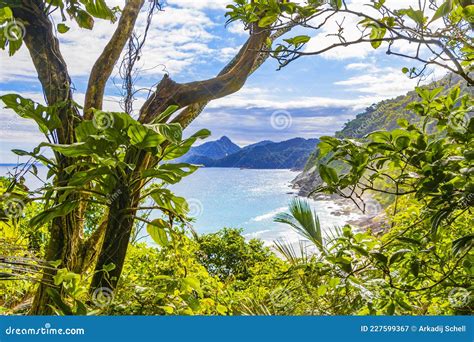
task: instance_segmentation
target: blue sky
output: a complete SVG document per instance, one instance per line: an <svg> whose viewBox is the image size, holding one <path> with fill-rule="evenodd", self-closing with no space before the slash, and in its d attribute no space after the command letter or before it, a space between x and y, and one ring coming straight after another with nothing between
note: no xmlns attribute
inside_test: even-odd
<svg viewBox="0 0 474 342"><path fill-rule="evenodd" d="M406 93L416 85L416 81L410 80L400 72L403 66L412 66L409 61L387 56L382 49L376 51L369 46L361 45L332 51L324 55L301 58L278 72L276 61L270 59L250 77L243 89L236 94L212 102L195 122L187 129L189 133L204 127L211 130L213 140L225 134L238 144L243 145L263 140L280 141L298 136L310 138L333 134L365 107L378 101ZM225 28L225 6L231 0L168 0L163 11L155 14L140 66L142 70L136 84L137 88L150 88L160 80L164 72L168 72L173 79L180 82L193 81L212 77L228 62L247 38L247 32L237 23ZM75 87L75 99L79 104L83 101L88 72L103 47L114 30L114 24L98 20L93 31L87 31L71 25L71 30L65 34L58 34L61 44L61 50L68 65ZM15 92L43 103L41 88L26 49L23 47L12 59L4 52L0 52L0 94ZM41 141L41 136L36 132L34 123L16 117L14 113L2 108L0 112L0 163L14 163L18 159L9 151L13 148L30 149ZM115 83L120 84L117 69L107 87L105 110L120 110L120 93ZM320 31L306 33L313 37L306 49L319 47L330 42L331 38L326 36L335 28L333 23ZM137 111L148 93L143 91L138 94L136 105ZM398 8L413 2L409 0L391 0ZM143 28L145 12L136 25L139 33ZM107 4L123 6L123 0L108 0ZM404 51L409 51L411 46L399 46ZM354 6L360 5L361 1L353 0ZM288 36L301 33L297 31Z"/></svg>

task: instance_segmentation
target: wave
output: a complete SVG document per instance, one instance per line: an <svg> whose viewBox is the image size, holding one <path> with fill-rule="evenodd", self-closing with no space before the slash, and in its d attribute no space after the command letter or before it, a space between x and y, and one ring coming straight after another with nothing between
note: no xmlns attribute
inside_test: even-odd
<svg viewBox="0 0 474 342"><path fill-rule="evenodd" d="M269 212L265 214L257 216L251 219L251 221L258 222L265 221L263 220L273 219L273 217L280 213L285 212L288 210L288 207L283 207L276 209Z"/></svg>

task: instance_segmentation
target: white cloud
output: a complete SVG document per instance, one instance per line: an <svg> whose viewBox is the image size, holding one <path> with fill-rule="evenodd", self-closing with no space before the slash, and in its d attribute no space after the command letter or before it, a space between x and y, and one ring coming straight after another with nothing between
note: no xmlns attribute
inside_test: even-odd
<svg viewBox="0 0 474 342"><path fill-rule="evenodd" d="M335 107L346 107L356 109L363 108L382 98L378 95L372 96L365 95L349 99L313 96L306 96L292 97L291 100L286 100L276 95L274 90L245 86L239 92L211 102L208 107L213 109L222 108L253 108L251 107L260 108L289 109L300 108L309 108L322 107L326 108Z"/></svg>
<svg viewBox="0 0 474 342"><path fill-rule="evenodd" d="M332 45L341 43L340 39L336 34L340 28L339 25L343 28L343 36L347 42L354 41L360 38L361 34L360 28L357 24L361 21L360 17L351 14L343 13L339 13L330 18L316 33L307 44L304 51L309 52L319 51ZM342 60L353 58L362 59L375 54L383 52L387 44L383 43L378 49L373 49L369 42L333 48L321 54L322 58ZM349 2L348 7L355 12L361 12L378 19L381 15L374 9L366 5L368 0L354 0ZM393 10L402 9L412 7L418 10L419 6L419 0L387 0L384 5ZM394 43L394 46L404 53L411 53L416 52L417 46L406 41ZM324 20L325 16L314 20L312 24L316 26ZM433 11L426 7L425 13L428 17L432 17ZM407 19L408 24L411 19ZM432 26L435 28L436 23Z"/></svg>
<svg viewBox="0 0 474 342"><path fill-rule="evenodd" d="M155 13L148 35L140 66L143 70L143 75L163 75L163 68L157 66L165 66L167 72L174 74L189 70L194 64L211 55L216 51L208 45L217 38L211 32L216 25L204 10L208 8L220 8L215 1L202 2L186 1L169 1L162 11ZM94 63L114 32L116 25L104 20L96 20L95 25L92 31L79 28L74 22L67 22L71 29L65 34L57 34L60 41L60 49L67 64L69 73L73 77L87 77ZM2 67L0 71L0 82L7 82L13 80L36 79L36 72L26 47L25 46L10 59L4 51L0 52L2 60ZM146 11L144 9L137 20L136 29L138 33L142 35L146 22ZM120 4L124 1L115 1ZM60 18L55 18L58 22Z"/></svg>
<svg viewBox="0 0 474 342"><path fill-rule="evenodd" d="M228 4L232 4L234 2L231 0L166 0L167 4L186 8L201 9L225 9Z"/></svg>
<svg viewBox="0 0 474 342"><path fill-rule="evenodd" d="M239 21L237 21L230 23L227 27L228 31L234 34L243 35L247 36L249 33L245 28L243 23Z"/></svg>
<svg viewBox="0 0 474 342"><path fill-rule="evenodd" d="M387 67L388 68L375 69L370 72L355 76L345 80L335 82L334 85L344 86L347 91L369 94L377 94L379 97L384 98L393 97L404 94L415 87L417 84L418 80L410 79L398 69Z"/></svg>

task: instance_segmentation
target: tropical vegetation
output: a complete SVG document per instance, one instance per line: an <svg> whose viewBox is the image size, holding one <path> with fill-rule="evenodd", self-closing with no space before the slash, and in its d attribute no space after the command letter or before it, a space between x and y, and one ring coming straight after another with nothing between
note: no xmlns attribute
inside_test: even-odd
<svg viewBox="0 0 474 342"><path fill-rule="evenodd" d="M455 86L449 89L419 87L406 109L412 117L396 121L398 126L356 137L322 137L315 165L323 182L315 191L336 194L352 201L364 211L367 193L382 202L385 212L383 228L376 231L345 226L324 234L317 216L301 198L291 203L289 213L276 217L276 221L288 225L304 238L298 245L278 240L271 249L258 240L246 240L239 229L227 228L209 235L193 232L187 200L174 194L167 188L195 172L197 165L175 161L186 154L197 139L206 138L210 132L204 129L189 135L182 133L210 101L239 91L249 75L271 56L283 67L297 58L324 52L303 50L310 38L307 34L278 40L295 27L311 30L319 28L313 21L337 14L358 16L361 36L353 42L346 39L342 27L336 35L342 41L333 47L369 42L376 49L382 47L391 55L401 55L392 49L393 42L403 40L428 48L432 54L403 57L423 63L423 68L403 68L408 77L418 77L427 67L435 65L458 75L468 85L474 84L471 77L473 49L471 34L474 7L459 0L430 1L430 10L403 8L393 11L381 0L367 3L375 14L355 11L343 1L254 1L238 0L229 6L228 21L242 21L250 31L249 38L229 64L213 79L179 84L165 75L134 116L133 75L142 44L128 44L123 113L103 109L105 86L128 41L132 38L135 22L144 5L144 0L128 0L123 9L109 8L103 0L69 1L5 0L0 5L0 47L13 56L24 44L30 52L47 101L45 106L18 94L3 94L0 100L21 117L34 120L45 140L31 151L13 150L18 155L27 159L9 179L1 178L0 257L0 308L3 314L34 314L247 315L396 314L416 315L471 314L474 267L472 210L474 188L472 95ZM118 20L116 31L91 71L84 103L77 103L55 32L67 35L69 21L74 21L81 27L92 30L96 19ZM38 175L38 162L47 168L47 181L38 190L25 187L25 177ZM140 243L133 237L145 228L155 245ZM50 16L55 11L61 12L63 21L56 24ZM161 7L159 1L149 3L149 15ZM150 219L150 211L159 212L159 218Z"/></svg>

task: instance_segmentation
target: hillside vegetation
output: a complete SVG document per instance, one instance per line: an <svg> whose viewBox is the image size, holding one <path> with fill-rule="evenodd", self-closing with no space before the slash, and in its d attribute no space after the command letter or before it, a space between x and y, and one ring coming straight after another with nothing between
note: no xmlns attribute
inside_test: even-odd
<svg viewBox="0 0 474 342"><path fill-rule="evenodd" d="M372 105L356 116L354 119L347 122L342 130L335 133L335 137L340 138L362 138L368 134L379 130L384 131L389 131L398 128L397 120L404 119L415 124L421 120L412 110L406 109L409 104L417 100L418 96L415 90L392 99L382 101ZM308 159L302 172L297 176L293 182L294 186L299 189L299 195L306 196L321 184L322 180L317 169L319 150L317 146ZM468 93L472 94L472 89L468 87L458 75L449 75L438 81L422 87L428 89L433 89L439 87L444 87L443 93L447 92L451 87L458 85L463 93Z"/></svg>

